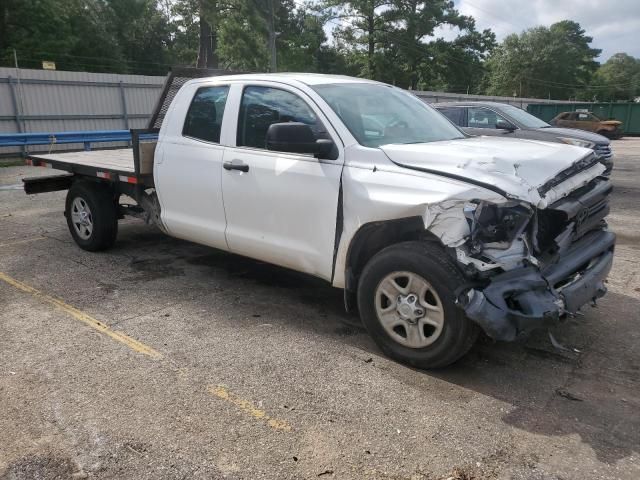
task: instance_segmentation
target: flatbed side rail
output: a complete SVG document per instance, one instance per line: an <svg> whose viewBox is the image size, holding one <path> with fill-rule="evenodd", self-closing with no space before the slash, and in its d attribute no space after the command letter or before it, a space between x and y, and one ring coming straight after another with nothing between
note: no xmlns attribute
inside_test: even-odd
<svg viewBox="0 0 640 480"><path fill-rule="evenodd" d="M117 142L132 143L132 133L128 130L101 130L97 131L78 131L56 132L18 133L0 134L0 147L32 146L37 145L46 145L52 147L57 144L84 144L84 151L90 151L92 144L98 143ZM140 139L157 139L157 131L140 135Z"/></svg>

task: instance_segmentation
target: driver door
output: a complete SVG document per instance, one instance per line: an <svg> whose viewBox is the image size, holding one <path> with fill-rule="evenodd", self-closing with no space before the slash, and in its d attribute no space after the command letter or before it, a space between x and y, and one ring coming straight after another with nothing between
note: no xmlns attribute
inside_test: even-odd
<svg viewBox="0 0 640 480"><path fill-rule="evenodd" d="M321 277L330 281L332 276L337 210L344 151L335 131L326 129L328 122L306 94L292 87L266 82L258 82L244 85L236 85L236 144L226 148L223 162L222 187L227 225L225 234L229 249L233 252ZM266 149L266 132L271 124L290 121L308 123L318 138L331 138L338 146L339 154L337 160L320 160L311 155L272 151Z"/></svg>

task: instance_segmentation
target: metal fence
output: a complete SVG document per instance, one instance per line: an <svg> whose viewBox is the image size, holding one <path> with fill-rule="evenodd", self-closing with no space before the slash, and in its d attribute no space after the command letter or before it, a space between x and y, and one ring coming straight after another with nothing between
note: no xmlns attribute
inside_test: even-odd
<svg viewBox="0 0 640 480"><path fill-rule="evenodd" d="M570 111L574 111L579 109L593 112L596 116L603 120L612 119L618 120L623 123L622 128L624 134L629 135L640 135L640 103L629 103L572 103L568 105L558 103L543 105L529 105L528 111L545 121L549 121L560 113Z"/></svg>
<svg viewBox="0 0 640 480"><path fill-rule="evenodd" d="M127 75L0 68L0 133L21 133L101 130L115 130L146 127L164 82L164 77L135 75ZM28 147L29 151L81 149L83 145L68 144L41 147L35 146ZM15 154L21 152L19 147L0 148L0 155ZM103 146L119 146L124 144L114 143Z"/></svg>

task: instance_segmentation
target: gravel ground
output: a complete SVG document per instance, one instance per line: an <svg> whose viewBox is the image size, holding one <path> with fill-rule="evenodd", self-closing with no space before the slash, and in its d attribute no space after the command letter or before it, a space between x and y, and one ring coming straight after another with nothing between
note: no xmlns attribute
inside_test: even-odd
<svg viewBox="0 0 640 480"><path fill-rule="evenodd" d="M414 370L384 358L368 337L343 310L341 292L311 277L170 238L134 220L122 221L116 248L101 254L84 253L73 244L62 216L64 192L27 196L21 191L20 178L51 172L29 167L0 167L0 479L98 478L103 479L326 479L640 479L640 215L640 138L615 141L616 162L610 223L619 239L608 295L582 317L568 321L553 332L568 351L555 350L543 331L522 342L508 344L482 339L466 358L448 369L428 372Z"/></svg>

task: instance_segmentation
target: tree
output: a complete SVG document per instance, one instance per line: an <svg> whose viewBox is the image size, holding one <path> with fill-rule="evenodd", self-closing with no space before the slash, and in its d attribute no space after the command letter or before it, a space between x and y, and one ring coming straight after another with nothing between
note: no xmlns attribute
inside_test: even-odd
<svg viewBox="0 0 640 480"><path fill-rule="evenodd" d="M519 35L514 34L507 37L488 60L487 65L489 71L488 94L509 95L515 94L527 97L544 97L563 98L574 97L586 88L598 65L595 59L602 51L589 47L593 37L588 37L578 23L566 20L554 24L549 27L540 26L525 31Z"/></svg>
<svg viewBox="0 0 640 480"><path fill-rule="evenodd" d="M0 0L0 17L3 23L0 32L0 54L5 60L15 48L22 67L40 68L42 59L56 61L57 68L79 70L147 73L152 74L164 74L168 67L167 46L169 42L170 29L168 15L158 8L157 0L42 0L36 1Z"/></svg>
<svg viewBox="0 0 640 480"><path fill-rule="evenodd" d="M359 53L363 61L362 75L413 89L433 87L450 88L452 84L479 85L483 74L482 65L485 55L495 44L495 37L490 31L476 32L473 18L460 15L450 0L353 0L349 1L325 0L324 7L332 12L332 18L340 19L342 23L334 32L339 44L346 47L349 56L357 62ZM436 38L436 34L442 27L452 27L458 29L459 35L452 41Z"/></svg>
<svg viewBox="0 0 640 480"><path fill-rule="evenodd" d="M174 62L183 65L193 65L197 62L197 57L200 46L199 10L194 0L177 0L170 7L170 11L172 19L171 25L172 29L171 36L172 40L169 45L170 54Z"/></svg>
<svg viewBox="0 0 640 480"><path fill-rule="evenodd" d="M326 11L319 11L308 5L299 5L295 8L288 2L283 2L284 8L277 17L277 27L279 35L277 39L278 59L278 71L299 71L329 73L348 73L357 74L357 70L350 69L341 51L334 46L327 45L327 39L324 28L329 17Z"/></svg>
<svg viewBox="0 0 640 480"><path fill-rule="evenodd" d="M44 0L37 2L25 2L21 0L0 0L0 54L6 64L13 64L13 49L17 51L21 67L40 67L41 60L55 60L62 63L59 54L68 54L77 43L78 39L71 27L78 12L76 2L69 0Z"/></svg>
<svg viewBox="0 0 640 480"><path fill-rule="evenodd" d="M611 57L597 70L589 87L584 97L590 100L594 98L601 101L631 100L640 95L640 59L637 59L625 53L617 53Z"/></svg>
<svg viewBox="0 0 640 480"><path fill-rule="evenodd" d="M338 25L334 30L334 35L345 51L350 46L352 59L357 61L360 46L365 46L365 60L360 73L369 78L378 78L378 73L376 67L376 47L382 41L385 25L383 11L390 6L392 0L352 0L348 1L338 0L324 0L320 7L326 12L326 20Z"/></svg>
<svg viewBox="0 0 640 480"><path fill-rule="evenodd" d="M166 11L161 9L158 0L104 0L96 3L104 5L102 16L92 23L94 28L98 22L106 26L108 32L113 39L107 47L116 46L120 57L128 64L127 71L136 71L148 73L163 74L167 72L171 60L167 49L171 31L170 20Z"/></svg>
<svg viewBox="0 0 640 480"><path fill-rule="evenodd" d="M266 40L268 33L266 18L268 6L265 0L177 0L174 5L173 11L177 28L174 46L182 62L200 67L229 69L251 71L266 71L268 63ZM279 6L283 1L274 0Z"/></svg>
<svg viewBox="0 0 640 480"><path fill-rule="evenodd" d="M213 0L198 0L199 24L199 46L196 66L199 68L218 68L217 33L216 29L217 25L216 19L217 15L217 3Z"/></svg>
<svg viewBox="0 0 640 480"><path fill-rule="evenodd" d="M401 73L404 77L394 83L412 89L425 88L463 91L473 86L476 92L484 75L483 66L485 57L495 46L495 35L488 30L477 32L473 18L459 14L452 2L445 0L429 1L407 0L394 0L393 8L384 13L389 22L386 45L395 47L397 55L395 74ZM453 41L447 41L440 37L436 37L436 32L443 28L454 28L458 30L458 35Z"/></svg>

